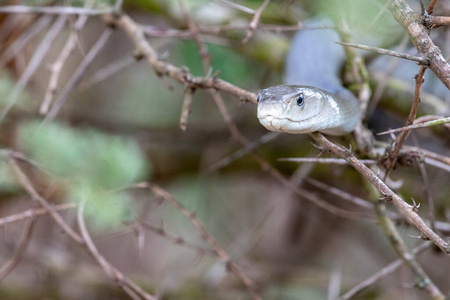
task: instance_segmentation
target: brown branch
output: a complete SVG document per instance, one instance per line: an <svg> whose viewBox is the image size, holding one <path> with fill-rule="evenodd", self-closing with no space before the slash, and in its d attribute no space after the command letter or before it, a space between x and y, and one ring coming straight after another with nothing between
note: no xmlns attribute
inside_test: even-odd
<svg viewBox="0 0 450 300"><path fill-rule="evenodd" d="M89 51L80 64L74 73L66 84L59 96L55 99L54 103L45 118L45 121L51 120L55 118L57 114L64 104L72 90L76 87L79 82L89 66L106 43L113 32L113 28L107 28L98 39L94 45Z"/></svg>
<svg viewBox="0 0 450 300"><path fill-rule="evenodd" d="M444 84L450 90L450 66L446 60L442 55L441 50L433 42L428 33L428 29L422 24L421 17L414 12L409 6L405 0L393 0L390 6L390 10L395 18L409 35L413 43L421 56L427 59L429 63L428 65L430 69Z"/></svg>
<svg viewBox="0 0 450 300"><path fill-rule="evenodd" d="M181 237L166 231L163 227L157 226L154 225L144 221L139 221L138 224L142 226L144 228L155 233L156 234L168 240L177 245L183 246L184 247L189 248L197 252L201 255L206 254L217 256L217 254L214 250L210 249L203 248L187 241L182 238Z"/></svg>
<svg viewBox="0 0 450 300"><path fill-rule="evenodd" d="M426 26L431 29L436 28L443 26L449 26L450 24L450 17L446 16L430 16L426 19L425 26Z"/></svg>
<svg viewBox="0 0 450 300"><path fill-rule="evenodd" d="M36 6L14 5L9 6L4 6L0 7L0 14L8 14L12 13L23 14L45 14L68 15L92 15L90 16L109 14L113 12L113 9L109 8L101 9L93 9L77 7L63 6Z"/></svg>
<svg viewBox="0 0 450 300"><path fill-rule="evenodd" d="M182 12L188 26L189 30L194 38L196 42L199 47L200 52L200 56L203 66L205 76L206 75L207 75L210 68L210 55L207 47L203 39L199 33L197 25L194 22L190 16L189 12L185 4L184 0L179 0L179 3L181 7Z"/></svg>
<svg viewBox="0 0 450 300"><path fill-rule="evenodd" d="M192 37L193 33L189 30L180 30L172 28L163 28L159 26L144 25L140 25L147 36L154 37ZM326 26L326 25L314 27L305 27L301 24L297 25L285 25L265 24L259 23L257 30L269 31L273 31L277 33L304 30L310 30L331 29L335 28L332 26ZM239 31L248 30L248 25L242 24L229 24L225 25L221 25L217 26L209 25L210 26L198 25L197 28L199 33L208 35L217 36L224 32L231 31Z"/></svg>
<svg viewBox="0 0 450 300"><path fill-rule="evenodd" d="M20 213L1 218L0 219L0 227L7 225L7 224L16 222L35 217L44 215L50 213L44 208L37 208L35 209L29 209ZM73 203L66 203L62 204L54 205L53 207L55 211L60 211L75 208L77 205Z"/></svg>
<svg viewBox="0 0 450 300"><path fill-rule="evenodd" d="M285 161L302 163L306 162L307 163L314 163L329 164L333 164L344 165L349 163L345 160L344 159L330 158L279 158L278 161ZM365 159L360 159L359 161L364 164L371 165L376 164L379 162L375 160Z"/></svg>
<svg viewBox="0 0 450 300"><path fill-rule="evenodd" d="M232 261L227 253L224 249L220 247L216 240L212 237L206 229L196 217L195 214L188 210L169 193L160 187L155 184L151 183L143 183L134 185L135 187L146 188L150 188L154 194L160 197L178 209L181 213L185 215L199 232L204 240L213 248L217 255L226 265L229 270L239 278L249 291L252 296L254 300L260 300L262 299L256 290L256 287L252 280L247 276L237 264Z"/></svg>
<svg viewBox="0 0 450 300"><path fill-rule="evenodd" d="M399 128L377 133L377 135L382 135L389 134L397 132L402 132L420 128L428 127L450 123L450 117L446 117L448 118L441 118L421 123L414 124Z"/></svg>
<svg viewBox="0 0 450 300"><path fill-rule="evenodd" d="M183 102L179 125L182 131L186 131L187 127L188 119L191 109L192 104L193 96L195 92L195 89L191 87L187 87L186 91L185 92L185 97Z"/></svg>
<svg viewBox="0 0 450 300"><path fill-rule="evenodd" d="M75 241L80 244L83 244L83 240L81 238L64 220L61 216L55 209L55 207L51 205L36 191L28 178L22 170L17 163L14 158L8 158L8 162L10 166L18 178L19 182L32 198L38 200L39 203L49 212L51 216L62 229Z"/></svg>
<svg viewBox="0 0 450 300"><path fill-rule="evenodd" d="M336 43L341 45L360 49L365 50L384 55L387 55L396 57L400 58L417 62L425 65L429 63L426 59L412 55L391 50L368 46L360 44L338 42L337 42Z"/></svg>
<svg viewBox="0 0 450 300"><path fill-rule="evenodd" d="M323 147L331 151L338 156L343 158L349 162L356 170L360 172L362 176L366 179L387 199L391 200L391 202L407 220L417 228L425 237L429 239L441 249L446 255L450 255L450 245L428 227L418 214L414 211L412 206L408 204L396 194L374 173L357 159L352 152L345 148L338 146L331 142L322 135L318 133L311 133L310 136L318 142Z"/></svg>
<svg viewBox="0 0 450 300"><path fill-rule="evenodd" d="M264 0L264 1L260 7L256 10L252 19L248 27L248 30L246 36L243 40L242 42L243 44L247 43L252 36L255 29L257 28L261 15L265 8L268 4L270 0Z"/></svg>
<svg viewBox="0 0 450 300"><path fill-rule="evenodd" d="M421 86L424 80L424 75L427 67L421 65L419 72L415 77L416 82L415 87L415 91L413 103L406 124L406 126L413 124L416 116L417 110L420 100L420 94ZM388 159L385 164L386 170L385 177L387 177L392 169L394 168L398 158L401 148L406 140L409 134L409 130L403 132L395 139L395 146L391 153L389 153Z"/></svg>
<svg viewBox="0 0 450 300"><path fill-rule="evenodd" d="M87 231L83 232L84 236L81 236L72 229L57 212L54 206L50 205L43 197L38 194L25 174L13 158L9 158L8 162L15 173L24 189L28 192L33 199L37 199L40 204L49 212L52 217L68 236L85 249L92 253L96 247L92 248L93 244L89 245L87 243L88 241L92 243L90 236L87 240L86 237ZM128 293L130 290L134 293L139 295L141 299L150 300L156 300L157 298L150 295L139 288L136 284L126 277L111 265L106 269L110 271L115 275L117 279L122 279L118 283L121 288ZM82 209L79 208L79 213L82 213ZM80 226L84 226L84 220L81 221L83 222ZM107 272L108 276L112 274Z"/></svg>
<svg viewBox="0 0 450 300"><path fill-rule="evenodd" d="M94 244L87 229L83 216L84 212L85 201L81 201L81 202L78 208L77 219L79 227L80 232L87 249L94 259L98 262L105 272L116 284L119 287L132 297L134 299L137 295L140 299L151 300L157 300L158 298L153 296L149 294L143 290L132 281L128 279L125 275L107 261L100 253Z"/></svg>
<svg viewBox="0 0 450 300"><path fill-rule="evenodd" d="M131 65L140 59L139 54L133 53L135 54L127 54L113 61L105 66L94 72L94 74L85 80L82 81L79 85L79 90L84 91L90 88L112 76L120 71L125 68Z"/></svg>
<svg viewBox="0 0 450 300"><path fill-rule="evenodd" d="M23 49L27 43L33 39L40 31L49 25L52 20L52 16L43 16L31 26L19 37L5 50L0 54L0 68L3 68L6 63L7 63Z"/></svg>
<svg viewBox="0 0 450 300"><path fill-rule="evenodd" d="M435 207L432 193L430 188L428 176L426 169L425 163L424 162L420 162L419 164L419 168L422 178L424 186L424 191L426 198L427 204L428 216L430 224L431 229L434 231L436 230L436 224Z"/></svg>
<svg viewBox="0 0 450 300"><path fill-rule="evenodd" d="M16 252L13 257L4 264L0 271L0 281L2 280L16 267L26 250L32 234L36 220L36 216L30 218L26 221L21 240L18 248Z"/></svg>
<svg viewBox="0 0 450 300"><path fill-rule="evenodd" d="M46 92L45 93L44 99L40 107L40 114L46 114L56 93L61 72L64 65L66 61L73 51L76 45L78 32L83 28L87 20L88 19L86 15L81 15L77 20L70 35L65 44L60 54L54 63L50 67L50 76ZM93 1L91 0L86 2L85 6L91 6Z"/></svg>
<svg viewBox="0 0 450 300"><path fill-rule="evenodd" d="M431 1L427 10L427 12L429 15L433 14L435 5L436 5L437 1L438 0L431 0Z"/></svg>
<svg viewBox="0 0 450 300"><path fill-rule="evenodd" d="M8 102L0 114L0 121L6 116L9 111L15 104L19 98L23 90L42 62L44 57L48 52L54 41L58 36L65 24L68 17L63 15L58 17L38 47L35 51L31 59L14 88L8 96L7 99Z"/></svg>
<svg viewBox="0 0 450 300"><path fill-rule="evenodd" d="M195 77L189 72L182 68L177 67L160 59L157 53L151 45L147 41L143 29L130 18L126 15L121 15L117 17L107 16L104 19L109 23L115 25L124 30L135 45L135 46L159 76L168 76L181 83L189 85L196 88L209 89L211 88L223 91L248 102L256 103L256 95L215 77Z"/></svg>
<svg viewBox="0 0 450 300"><path fill-rule="evenodd" d="M269 132L258 139L245 145L244 147L229 155L223 158L218 161L207 167L206 172L211 173L216 171L228 165L234 161L244 156L262 145L267 143L271 141L277 137L282 133L279 132ZM228 121L224 119L227 125ZM232 136L236 137L233 133ZM228 126L228 127L230 131L230 126Z"/></svg>

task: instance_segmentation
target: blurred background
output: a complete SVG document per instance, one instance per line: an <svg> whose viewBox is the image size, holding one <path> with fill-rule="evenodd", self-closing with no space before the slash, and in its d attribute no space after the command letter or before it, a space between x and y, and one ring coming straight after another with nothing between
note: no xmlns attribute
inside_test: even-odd
<svg viewBox="0 0 450 300"><path fill-rule="evenodd" d="M47 119L42 107L55 64L77 22L77 17L42 14L1 13L0 18L0 101L1 109L0 138L2 159L0 163L0 261L3 266L17 253L26 221L24 212L37 204L26 191L8 161L9 149L26 155L18 164L39 194L60 209L65 221L77 231L76 206L86 200L85 216L89 231L98 250L107 260L144 289L165 299L252 299L244 285L211 250L205 239L182 212L147 189L132 184L151 181L165 189L200 221L217 242L254 282L264 299L334 299L379 270L398 257L377 224L372 211L346 201L352 194L368 205L376 197L366 181L351 166L285 162L277 159L289 157L315 157L320 154L308 136L268 133L256 119L256 106L221 92L232 123L255 148L263 163L232 135L209 91L195 90L186 130L180 130L180 120L187 87L167 77L159 77L144 59L136 58L136 47L120 28L116 28L90 64L54 119ZM167 63L186 68L197 77L205 75L198 45L189 31L183 9L183 3L205 42L210 56L212 74L250 92L283 82L283 64L290 40L303 21L317 15L344 20L348 31L357 42L417 54L404 31L380 1L298 1L286 0L270 1L261 17L261 24L247 43L242 43L255 10L263 1L227 1L187 0L125 0L123 11L145 29L149 42ZM17 265L0 281L0 299L128 299L84 248L73 242L46 213L34 224L26 249ZM414 93L414 76L420 68L415 63L360 51L365 58L374 95L369 105L368 128L375 133L405 125ZM433 196L435 217L440 223L441 236L449 236L449 167L425 166L428 184L424 182L419 162L409 167L398 166L390 175L390 184L403 199L421 202L420 214L427 219L426 197ZM77 34L74 50L64 63L55 92L56 99L88 53L108 28L101 16L90 16ZM407 268L403 268L351 299L429 299L429 294L415 287L415 278ZM418 115L449 115L450 93L428 69ZM417 259L441 291L448 295L450 284L448 257L431 247ZM450 156L448 128L417 130L406 142L444 156ZM114 6L113 0L77 1L34 1L2 0L0 5L55 6L90 6L95 10ZM432 37L447 59L450 55L450 31L443 27L433 30ZM354 214L355 218L343 217L327 211L307 200L310 195ZM396 224L411 249L422 243L416 231L400 220ZM272 170L277 170L309 196L298 195L274 178ZM439 0L434 15L450 15L450 4ZM349 145L351 137L334 138L338 144ZM415 11L421 12L418 1L409 1ZM387 143L393 142L389 135L376 138Z"/></svg>

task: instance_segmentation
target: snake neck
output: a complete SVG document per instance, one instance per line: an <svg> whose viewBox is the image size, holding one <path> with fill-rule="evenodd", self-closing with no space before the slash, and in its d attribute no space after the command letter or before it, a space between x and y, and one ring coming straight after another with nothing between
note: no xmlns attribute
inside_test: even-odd
<svg viewBox="0 0 450 300"><path fill-rule="evenodd" d="M309 30L299 31L293 38L289 52L285 61L285 69L284 80L286 84L292 85L297 84L313 86L332 93L338 93L345 89L339 77L341 66L345 56L344 52L341 46L335 43L339 38L336 32L331 29L320 29L316 30ZM322 18L316 18L305 22L305 27L311 28L326 25L332 25L330 21Z"/></svg>

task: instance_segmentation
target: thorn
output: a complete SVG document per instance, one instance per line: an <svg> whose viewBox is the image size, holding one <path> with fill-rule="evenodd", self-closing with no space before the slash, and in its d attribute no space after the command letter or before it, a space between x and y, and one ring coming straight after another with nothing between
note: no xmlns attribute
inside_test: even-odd
<svg viewBox="0 0 450 300"><path fill-rule="evenodd" d="M388 202L392 201L392 195L386 194L384 192L383 196L378 198L380 200L384 200Z"/></svg>
<svg viewBox="0 0 450 300"><path fill-rule="evenodd" d="M315 144L311 142L312 145L320 151L318 155L314 158L317 158L324 154L332 153L331 152L330 150L326 148Z"/></svg>
<svg viewBox="0 0 450 300"><path fill-rule="evenodd" d="M420 239L425 241L429 241L430 239L428 237L421 235L416 236L408 234L409 236L416 239Z"/></svg>
<svg viewBox="0 0 450 300"><path fill-rule="evenodd" d="M412 197L411 198L413 202L413 206L412 208L413 212L418 213L419 209L421 203L418 203L418 205Z"/></svg>

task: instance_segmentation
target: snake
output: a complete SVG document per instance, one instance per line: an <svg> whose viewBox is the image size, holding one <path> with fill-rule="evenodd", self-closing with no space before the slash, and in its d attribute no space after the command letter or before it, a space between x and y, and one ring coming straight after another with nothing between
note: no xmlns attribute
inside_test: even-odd
<svg viewBox="0 0 450 300"><path fill-rule="evenodd" d="M257 116L261 124L268 130L297 134L304 133L320 132L325 134L337 136L352 132L360 121L361 113L358 100L355 95L343 86L339 76L344 54L343 49L333 42L338 40L338 35L332 30L324 29L311 31L299 31L293 39L285 61L284 85L273 86L260 90L257 96ZM312 20L309 25L313 25L323 21Z"/></svg>

